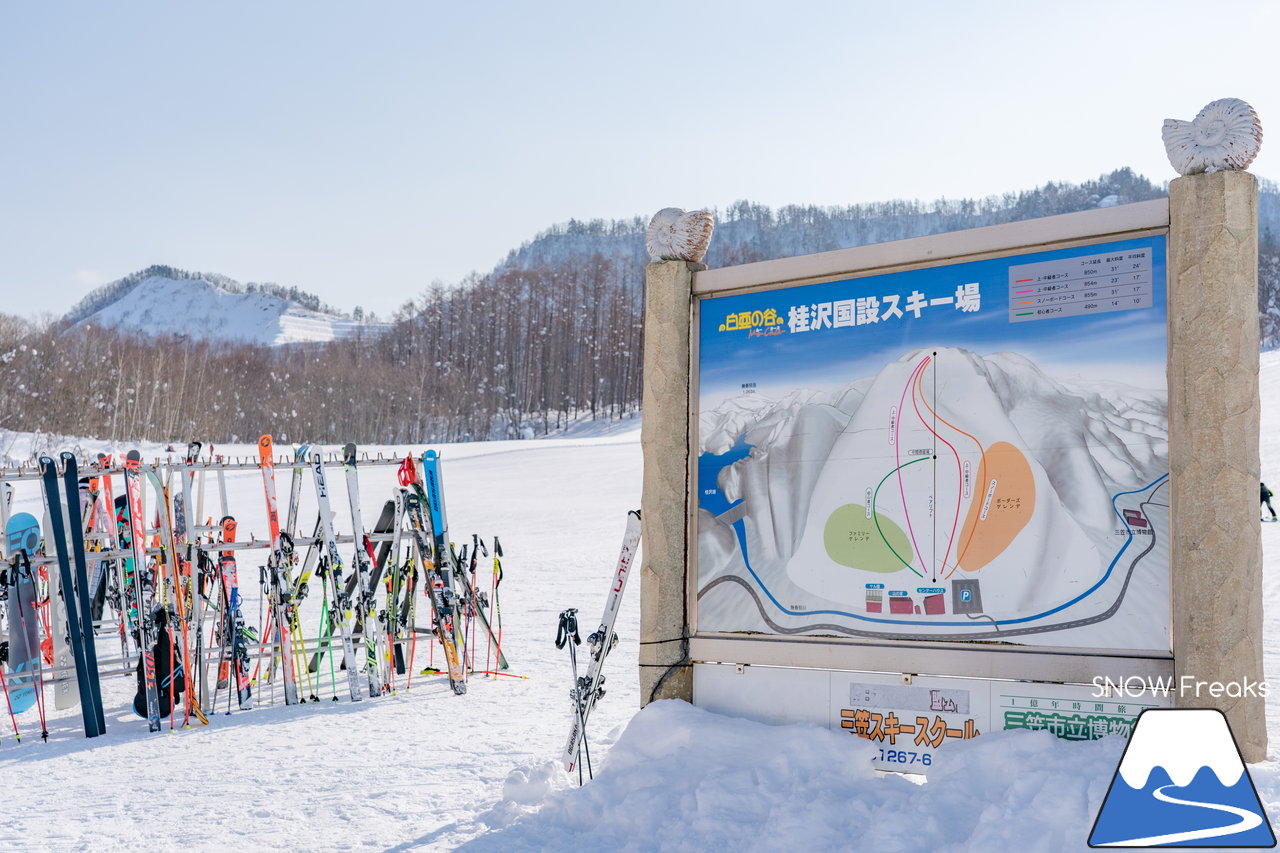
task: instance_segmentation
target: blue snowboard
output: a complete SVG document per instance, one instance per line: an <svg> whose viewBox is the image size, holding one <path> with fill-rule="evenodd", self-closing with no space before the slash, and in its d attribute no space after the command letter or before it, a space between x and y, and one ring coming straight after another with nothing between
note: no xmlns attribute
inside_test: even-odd
<svg viewBox="0 0 1280 853"><path fill-rule="evenodd" d="M41 673L39 630L39 618L36 608L37 590L34 571L29 562L36 554L40 539L40 524L30 513L20 513L11 517L6 530L7 553L10 557L8 600L9 634L9 656L7 682L10 703L14 714L26 711L36 703L36 685ZM18 559L20 551L28 556L25 562Z"/></svg>

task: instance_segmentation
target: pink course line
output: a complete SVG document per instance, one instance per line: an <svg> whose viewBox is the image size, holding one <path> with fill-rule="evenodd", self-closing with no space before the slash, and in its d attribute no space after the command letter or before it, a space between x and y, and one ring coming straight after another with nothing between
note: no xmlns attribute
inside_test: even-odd
<svg viewBox="0 0 1280 853"><path fill-rule="evenodd" d="M1027 294L1028 293L1033 293L1035 289L1025 289L1027 290L1015 291L1015 295Z"/></svg>
<svg viewBox="0 0 1280 853"><path fill-rule="evenodd" d="M924 360L914 369L903 389L898 410L898 416L895 426L895 459L896 471L902 503L910 537L914 548L923 568L925 567L925 560L923 554L916 541L908 507L905 496L905 491L901 471L902 465L900 461L900 435L906 394L912 387L918 373L922 371L932 358L927 355Z"/></svg>
<svg viewBox="0 0 1280 853"><path fill-rule="evenodd" d="M958 453L955 447L932 428L924 417L920 414L915 392L913 391L913 403L917 416L925 426L935 437L949 448L953 454L957 465L957 491L955 505L956 509L953 525L942 565L944 571L945 571L951 550L955 542L956 532L962 496L962 485L963 475ZM913 386L923 394L923 390L918 388L923 376L922 370ZM935 513L938 509L938 503L935 499ZM931 409L926 400L925 407Z"/></svg>

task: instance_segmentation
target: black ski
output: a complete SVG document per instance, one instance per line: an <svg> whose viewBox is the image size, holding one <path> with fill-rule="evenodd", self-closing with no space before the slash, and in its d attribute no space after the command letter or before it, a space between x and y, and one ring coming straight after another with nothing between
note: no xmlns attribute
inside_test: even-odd
<svg viewBox="0 0 1280 853"><path fill-rule="evenodd" d="M59 455L64 467L63 481L69 509L71 538L70 547L80 608L81 626L85 649L85 659L90 675L90 683L99 734L105 732L105 721L97 659L93 615L93 606L96 599L95 590L89 583L83 520L78 518L80 507L78 465L75 455L69 452L64 452ZM97 506L96 499L90 502L90 513Z"/></svg>
<svg viewBox="0 0 1280 853"><path fill-rule="evenodd" d="M82 609L79 605L67 541L63 499L59 491L59 481L55 460L45 455L39 462L55 552L57 559L68 634L74 661L85 735L91 738L101 734L90 681L91 677L85 655L85 638L81 628ZM76 508L74 524L79 526L78 485L71 496ZM89 642L92 643L92 622L89 627ZM54 624L51 630L60 631L63 626ZM80 588L88 588L86 580ZM96 666L92 674L96 680Z"/></svg>

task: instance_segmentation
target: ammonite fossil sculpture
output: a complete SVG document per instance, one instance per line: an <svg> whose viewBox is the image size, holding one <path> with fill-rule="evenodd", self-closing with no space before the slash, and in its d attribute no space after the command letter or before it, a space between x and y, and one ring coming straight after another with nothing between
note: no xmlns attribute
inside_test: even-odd
<svg viewBox="0 0 1280 853"><path fill-rule="evenodd" d="M646 247L652 261L667 260L681 260L700 262L705 257L714 227L714 220L710 211L702 210L687 212L678 208L664 208L656 213L651 220L646 233Z"/></svg>
<svg viewBox="0 0 1280 853"><path fill-rule="evenodd" d="M1216 172L1222 170L1245 170L1256 157L1261 145L1262 131L1258 116L1250 105L1239 99L1227 98L1214 101L1203 108L1193 121L1168 119L1164 121L1162 134L1170 162L1181 175Z"/></svg>

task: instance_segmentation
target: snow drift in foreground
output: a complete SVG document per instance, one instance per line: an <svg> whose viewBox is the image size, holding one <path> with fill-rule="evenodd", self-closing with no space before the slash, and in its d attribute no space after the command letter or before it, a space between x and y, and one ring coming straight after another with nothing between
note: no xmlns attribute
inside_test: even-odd
<svg viewBox="0 0 1280 853"><path fill-rule="evenodd" d="M1037 850L1045 836L1085 838L1124 745L1117 739L1064 748L1047 732L1022 732L978 739L947 751L947 766L933 770L929 783L920 786L906 777L878 774L869 767L874 748L869 742L816 727L769 725L712 714L676 701L663 701L641 710L609 752L607 764L589 786L554 793L547 789L541 809L525 816L536 771L513 771L501 802L480 820L500 828L461 847L469 851L560 850L765 851L785 847L798 850Z"/></svg>
<svg viewBox="0 0 1280 853"><path fill-rule="evenodd" d="M1066 743L1043 731L1002 732L954 745L924 785L900 775L875 773L868 765L874 748L866 741L816 727L770 725L713 714L674 700L653 703L634 717L593 782L580 789L555 790L563 775L551 766L512 771L501 802L478 819L494 829L459 848L466 851L696 851L859 850L878 851L1082 851L1126 743L1119 736L1086 743ZM1263 803L1273 816L1280 807L1280 781L1273 761L1251 769Z"/></svg>

